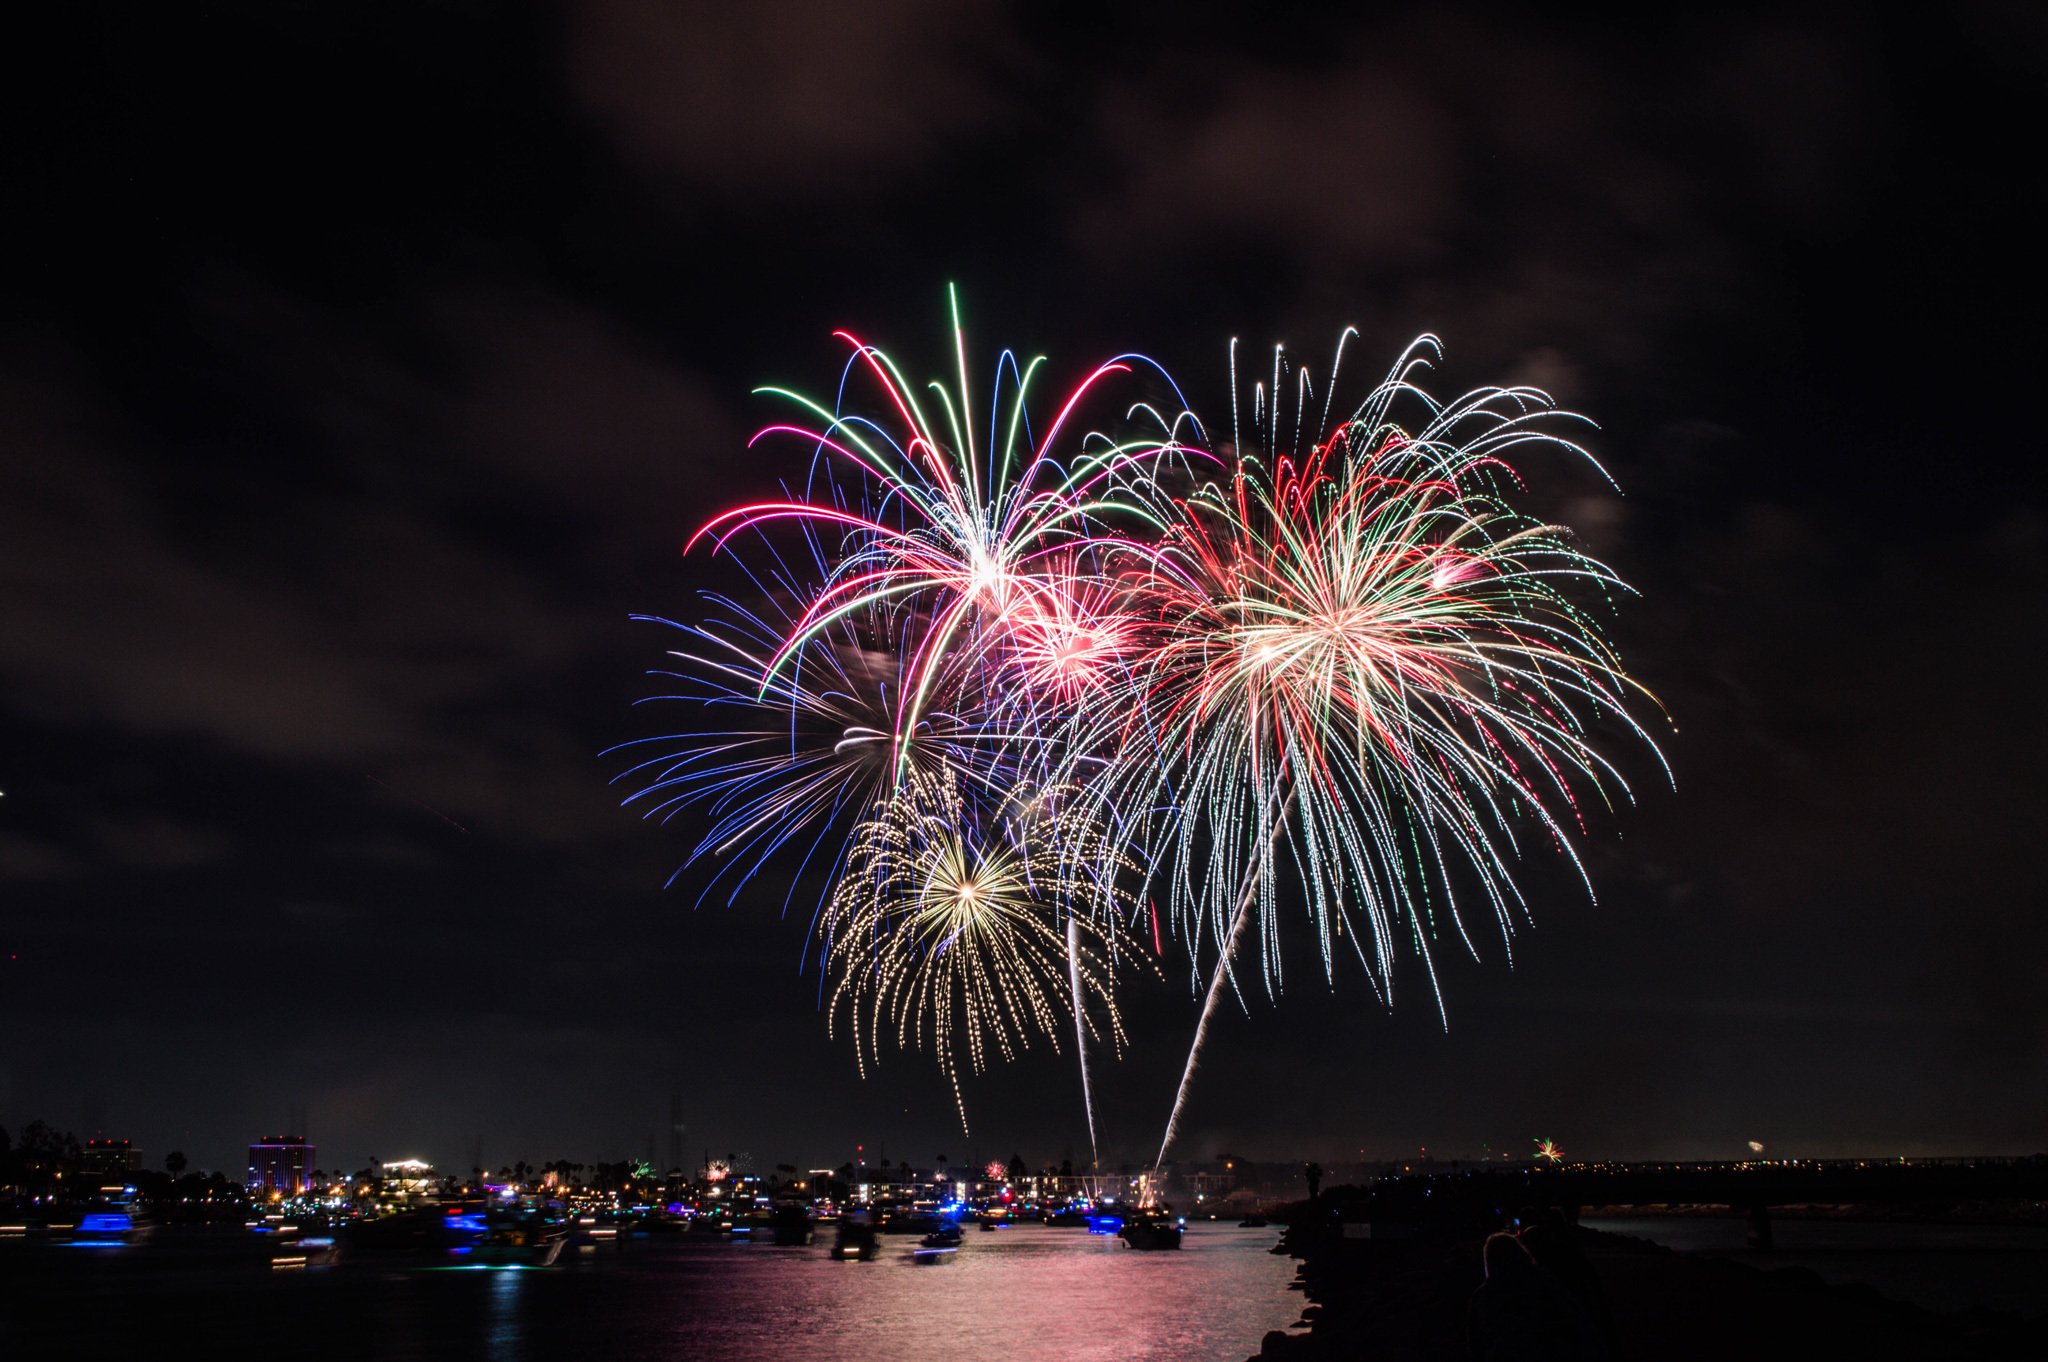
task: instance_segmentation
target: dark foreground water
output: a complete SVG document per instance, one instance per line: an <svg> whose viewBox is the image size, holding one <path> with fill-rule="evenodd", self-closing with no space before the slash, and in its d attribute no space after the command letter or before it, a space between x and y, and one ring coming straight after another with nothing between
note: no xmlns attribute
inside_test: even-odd
<svg viewBox="0 0 2048 1362"><path fill-rule="evenodd" d="M1932 1309L1950 1311L1979 1306L2031 1315L2048 1314L2048 1227L2017 1225L1911 1224L1876 1222L1774 1219L1774 1250L1765 1253L1747 1249L1747 1222L1738 1218L1645 1216L1582 1220L1587 1227L1650 1240L1682 1252L1712 1254L1764 1268L1807 1267L1832 1283L1863 1282L1890 1296Z"/></svg>
<svg viewBox="0 0 2048 1362"><path fill-rule="evenodd" d="M1291 1323L1301 1299L1287 1290L1295 1264L1271 1253L1277 1231L1196 1223L1178 1252L1140 1252L1081 1230L1023 1226L970 1235L940 1266L914 1266L907 1257L914 1240L884 1238L881 1257L868 1263L831 1261L824 1246L800 1249L642 1240L625 1250L589 1250L547 1270L378 1270L363 1264L300 1273L77 1271L0 1284L0 1356L74 1358L157 1356L172 1347L214 1359L488 1359L492 1362L801 1359L805 1362L929 1362L934 1357L1147 1360L1247 1359L1267 1332Z"/></svg>

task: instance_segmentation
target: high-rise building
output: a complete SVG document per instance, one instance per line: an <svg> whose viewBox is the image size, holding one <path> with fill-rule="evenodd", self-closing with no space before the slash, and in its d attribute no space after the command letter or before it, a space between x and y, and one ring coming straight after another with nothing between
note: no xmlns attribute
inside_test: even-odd
<svg viewBox="0 0 2048 1362"><path fill-rule="evenodd" d="M249 1146L248 1190L253 1194L276 1192L290 1197L311 1188L315 1148L301 1136L269 1136Z"/></svg>
<svg viewBox="0 0 2048 1362"><path fill-rule="evenodd" d="M136 1150L128 1140L91 1139L85 1142L81 1160L81 1171L109 1175L125 1174L140 1167L140 1151Z"/></svg>

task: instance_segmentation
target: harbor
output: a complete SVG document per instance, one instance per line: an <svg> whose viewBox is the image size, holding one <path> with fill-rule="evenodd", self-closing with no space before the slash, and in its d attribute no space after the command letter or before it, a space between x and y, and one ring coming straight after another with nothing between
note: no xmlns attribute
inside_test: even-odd
<svg viewBox="0 0 2048 1362"><path fill-rule="evenodd" d="M939 1267L921 1266L922 1235L885 1235L872 1255L843 1258L829 1232L800 1247L744 1235L639 1234L566 1248L553 1266L536 1270L508 1262L356 1259L325 1268L265 1270L250 1262L192 1260L185 1271L151 1271L110 1259L34 1282L17 1275L5 1290L10 1333L25 1355L127 1358L158 1336L205 1337L216 1359L269 1357L282 1347L304 1358L480 1358L493 1362L588 1355L616 1359L913 1359L965 1349L967 1355L1118 1359L1241 1359L1255 1352L1263 1335L1292 1321L1300 1299L1288 1290L1294 1264L1272 1253L1277 1231L1206 1221L1192 1225L1177 1254L1133 1252L1118 1237L1033 1221L967 1232Z"/></svg>

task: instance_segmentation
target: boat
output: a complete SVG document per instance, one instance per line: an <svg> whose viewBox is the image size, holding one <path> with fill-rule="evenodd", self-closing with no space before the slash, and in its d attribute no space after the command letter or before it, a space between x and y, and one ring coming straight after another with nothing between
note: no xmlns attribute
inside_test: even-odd
<svg viewBox="0 0 2048 1362"><path fill-rule="evenodd" d="M865 1260L874 1258L878 1249L876 1229L872 1224L844 1217L837 1226L833 1255L835 1259L850 1260L854 1259Z"/></svg>
<svg viewBox="0 0 2048 1362"><path fill-rule="evenodd" d="M957 1223L941 1221L937 1228L922 1237L919 1247L913 1250L911 1256L914 1265L930 1266L942 1263L958 1252L962 1239L962 1232Z"/></svg>
<svg viewBox="0 0 2048 1362"><path fill-rule="evenodd" d="M785 1203L774 1208L769 1217L769 1226L774 1244L778 1246L805 1246L810 1243L813 1232L813 1223L807 1208L797 1203Z"/></svg>
<svg viewBox="0 0 2048 1362"><path fill-rule="evenodd" d="M569 1227L566 1222L530 1215L491 1215L485 1232L464 1254L472 1265L539 1267L553 1266L569 1237Z"/></svg>
<svg viewBox="0 0 2048 1362"><path fill-rule="evenodd" d="M131 1247L146 1242L155 1227L146 1217L136 1214L133 1206L125 1203L107 1205L83 1215L68 1241L71 1245L83 1247Z"/></svg>
<svg viewBox="0 0 2048 1362"><path fill-rule="evenodd" d="M608 1218L602 1220L596 1215L580 1215L569 1229L569 1244L580 1249L595 1248L601 1245L608 1245L621 1250L625 1247L627 1236L621 1234L619 1225Z"/></svg>
<svg viewBox="0 0 2048 1362"><path fill-rule="evenodd" d="M1247 1215L1240 1221L1239 1228L1263 1228L1268 1226L1268 1219L1262 1214L1254 1212Z"/></svg>
<svg viewBox="0 0 2048 1362"><path fill-rule="evenodd" d="M446 1254L450 1250L473 1244L486 1228L483 1217L466 1208L430 1206L348 1223L341 1236L350 1259L378 1259ZM277 1233L269 1226L251 1225L259 1233Z"/></svg>
<svg viewBox="0 0 2048 1362"><path fill-rule="evenodd" d="M1185 1222L1167 1220L1162 1217L1133 1217L1125 1221L1119 1235L1130 1248L1141 1250L1175 1250L1180 1249Z"/></svg>

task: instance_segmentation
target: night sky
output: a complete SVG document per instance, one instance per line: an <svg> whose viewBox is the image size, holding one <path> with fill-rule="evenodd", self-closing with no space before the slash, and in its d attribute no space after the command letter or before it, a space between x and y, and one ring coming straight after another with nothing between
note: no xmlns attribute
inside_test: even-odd
<svg viewBox="0 0 2048 1362"><path fill-rule="evenodd" d="M115 8L78 4L9 22L0 455L0 1125L40 1119L229 1170L299 1102L329 1168L415 1155L465 1171L479 1137L487 1163L666 1154L670 1093L681 1094L686 1148L815 1166L851 1157L1084 1156L1087 1137L1070 1061L1044 1051L969 1085L969 1138L928 1055L895 1056L864 1082L799 967L813 887L766 875L732 906L665 883L693 839L620 810L613 745L684 721L638 707L669 639L629 613L693 617L724 569L680 549L696 525L799 468L795 450L746 451L763 381L831 392L848 326L930 375L949 362L943 287L959 283L977 364L1005 345L1051 357L1052 389L1123 349L1159 358L1202 410L1227 406L1226 345L1287 343L1320 369L1347 323L1368 369L1425 329L1447 342L1438 388L1535 381L1601 422L1592 445L1627 495L1563 465L1531 468L1530 509L1567 519L1641 591L1611 634L1667 711L1676 790L1631 755L1638 804L1590 828L1591 904L1557 856L1533 851L1524 873L1537 927L1444 969L1447 1033L1420 978L1382 1010L1355 965L1329 985L1302 951L1276 1004L1224 1015L1187 1119L1186 1156L1472 1157L1552 1136L1573 1156L2026 1153L2048 1147L2048 914L2043 914L2044 562L2039 121L2048 35L2037 5L1949 5L1907 23L1836 5L1531 18L1521 7L1421 9L1361 20L1358 7L889 3L310 3ZM1128 996L1135 1048L1099 1075L1111 1158L1141 1159L1158 1139L1195 1011L1183 967Z"/></svg>

